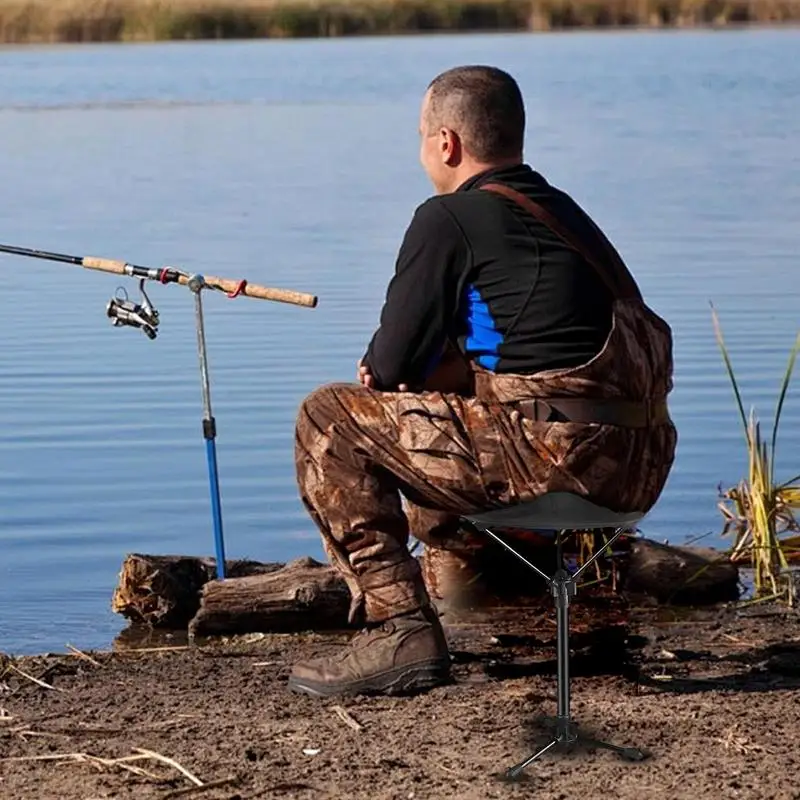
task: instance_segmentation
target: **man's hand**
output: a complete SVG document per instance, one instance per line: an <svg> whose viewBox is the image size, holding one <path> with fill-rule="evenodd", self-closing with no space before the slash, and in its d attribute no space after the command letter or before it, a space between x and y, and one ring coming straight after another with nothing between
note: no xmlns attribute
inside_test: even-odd
<svg viewBox="0 0 800 800"><path fill-rule="evenodd" d="M362 384L368 388L374 388L374 379L367 366L363 365L363 358L359 360L357 367L357 380Z"/></svg>
<svg viewBox="0 0 800 800"><path fill-rule="evenodd" d="M363 358L359 360L357 367L357 380L362 384L368 388L373 389L375 384L374 377L367 366L363 364ZM402 392L407 392L408 388L407 384L400 384L396 390Z"/></svg>

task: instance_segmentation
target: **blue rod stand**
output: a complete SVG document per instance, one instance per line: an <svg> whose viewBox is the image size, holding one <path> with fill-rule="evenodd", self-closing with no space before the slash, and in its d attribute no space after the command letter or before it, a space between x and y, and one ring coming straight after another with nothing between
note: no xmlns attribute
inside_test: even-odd
<svg viewBox="0 0 800 800"><path fill-rule="evenodd" d="M216 448L216 427L211 408L209 376L201 294L206 282L202 275L192 275L186 284L195 296L195 307L198 353L200 366L203 409L203 433L206 445L214 535L215 539L217 578L221 580L225 578L225 553Z"/></svg>

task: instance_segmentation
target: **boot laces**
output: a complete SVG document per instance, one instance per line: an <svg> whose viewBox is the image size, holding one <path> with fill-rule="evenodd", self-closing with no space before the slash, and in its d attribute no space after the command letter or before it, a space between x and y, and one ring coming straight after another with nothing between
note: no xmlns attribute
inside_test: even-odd
<svg viewBox="0 0 800 800"><path fill-rule="evenodd" d="M386 620L379 622L368 622L358 630L353 639L360 641L366 641L371 638L375 633L390 634L394 632L395 626L392 620Z"/></svg>

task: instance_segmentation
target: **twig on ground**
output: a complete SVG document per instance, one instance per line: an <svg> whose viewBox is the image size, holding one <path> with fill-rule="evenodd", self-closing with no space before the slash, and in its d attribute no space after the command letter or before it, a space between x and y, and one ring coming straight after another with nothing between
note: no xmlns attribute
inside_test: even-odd
<svg viewBox="0 0 800 800"><path fill-rule="evenodd" d="M750 606L778 599L782 596L783 593L777 592L772 595L750 599L745 601L741 601L738 605L739 608L749 607Z"/></svg>
<svg viewBox="0 0 800 800"><path fill-rule="evenodd" d="M50 733L69 735L82 734L95 734L112 735L127 732L142 732L160 730L179 724L185 723L187 719L200 717L200 714L184 714L176 717L149 723L144 723L130 727L109 726L78 723L73 726L51 728Z"/></svg>
<svg viewBox="0 0 800 800"><path fill-rule="evenodd" d="M148 778L157 782L164 782L164 779L140 767L125 763L120 759L107 759L95 756L87 755L87 759L98 764L106 767L113 766L119 767L140 776Z"/></svg>
<svg viewBox="0 0 800 800"><path fill-rule="evenodd" d="M364 726L357 721L340 705L334 705L331 709L344 723L357 732L363 731Z"/></svg>
<svg viewBox="0 0 800 800"><path fill-rule="evenodd" d="M115 650L113 655L134 655L152 653L176 651L198 650L200 649L196 647L188 645L179 646L167 646L143 648L132 648L128 650Z"/></svg>
<svg viewBox="0 0 800 800"><path fill-rule="evenodd" d="M10 663L9 668L28 680L44 688L51 690L63 692L64 690L47 683L36 678L19 669L19 668Z"/></svg>
<svg viewBox="0 0 800 800"><path fill-rule="evenodd" d="M763 645L763 642L759 643L751 642L743 640L737 637L723 632L722 636L727 639L735 643L751 647L758 647Z"/></svg>
<svg viewBox="0 0 800 800"><path fill-rule="evenodd" d="M48 754L32 756L27 756L7 757L0 760L0 762L7 762L47 761L70 760L83 760L87 755L83 753L62 753L60 754Z"/></svg>
<svg viewBox="0 0 800 800"><path fill-rule="evenodd" d="M0 706L0 724L7 724L14 720L14 716L4 708Z"/></svg>
<svg viewBox="0 0 800 800"><path fill-rule="evenodd" d="M24 740L22 741L27 741L27 737L57 738L65 736L69 738L68 734L48 732L42 732L28 729L26 724L15 728L10 729L9 732L15 734Z"/></svg>
<svg viewBox="0 0 800 800"><path fill-rule="evenodd" d="M139 767L124 763L125 759L109 759L85 753L63 753L36 756L7 758L0 761L13 762L36 761L56 761L86 763L98 769L110 767L117 767L131 772L140 776L146 777L158 782L164 782L164 779ZM144 758L144 756L134 756L133 758Z"/></svg>
<svg viewBox="0 0 800 800"><path fill-rule="evenodd" d="M88 754L82 754L83 758L76 759L75 763L89 764L95 771L102 773L106 767L101 760Z"/></svg>
<svg viewBox="0 0 800 800"><path fill-rule="evenodd" d="M92 657L71 645L72 644L67 643L66 646L74 655L87 661L98 667L104 666L98 661Z"/></svg>
<svg viewBox="0 0 800 800"><path fill-rule="evenodd" d="M160 800L170 800L173 798L182 797L199 794L206 791L228 785L239 781L239 777L230 777L222 779L211 781L200 786L195 786L172 790L163 795Z"/></svg>
<svg viewBox="0 0 800 800"><path fill-rule="evenodd" d="M161 762L173 767L183 774L188 779L198 787L204 785L202 781L174 760L156 752L142 748L133 748L135 752L141 753L143 755Z"/></svg>
<svg viewBox="0 0 800 800"><path fill-rule="evenodd" d="M185 724L187 720L201 718L201 714L182 714L176 717L149 723L143 723L127 730L142 731L146 731L159 730L171 727L178 724Z"/></svg>
<svg viewBox="0 0 800 800"><path fill-rule="evenodd" d="M101 757L81 752L48 754L44 755L32 756L11 757L0 759L0 763L7 762L44 761L71 761L81 763L88 763L96 768L109 767L118 767L162 783L164 779L139 767L131 765L129 761L150 760L155 760L172 767L181 773L195 785L191 788L195 790L208 785L203 782L174 760L156 752L140 748L134 748L137 754L114 759Z"/></svg>
<svg viewBox="0 0 800 800"><path fill-rule="evenodd" d="M140 776L146 777L158 783L162 783L166 781L166 779L160 777L140 767L130 764L122 763L118 763L113 765Z"/></svg>

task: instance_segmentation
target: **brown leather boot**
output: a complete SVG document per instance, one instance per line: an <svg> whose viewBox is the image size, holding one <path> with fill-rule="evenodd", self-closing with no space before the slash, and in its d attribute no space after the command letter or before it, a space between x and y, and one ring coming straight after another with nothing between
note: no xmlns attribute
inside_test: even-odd
<svg viewBox="0 0 800 800"><path fill-rule="evenodd" d="M356 634L345 650L335 656L315 659L295 664L289 679L289 689L319 697L362 694L408 694L427 690L448 681L450 676L450 658L444 633L435 610L429 607L410 614L396 617L367 628Z"/></svg>

